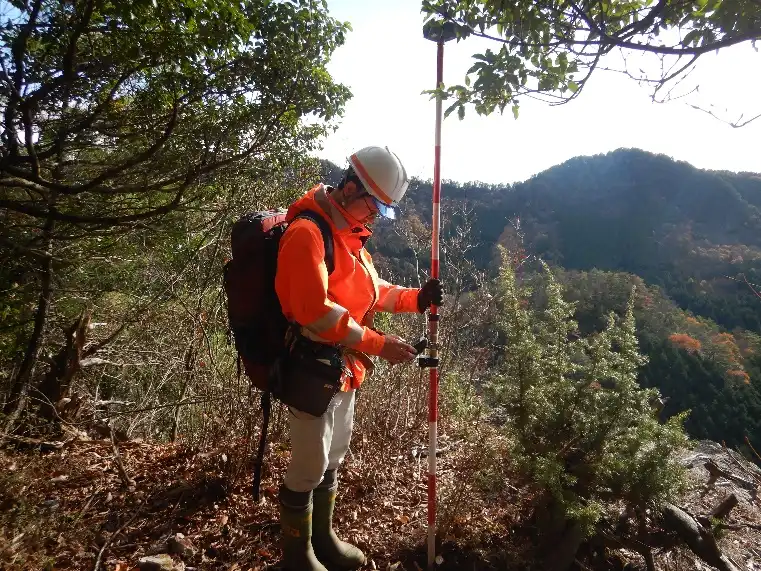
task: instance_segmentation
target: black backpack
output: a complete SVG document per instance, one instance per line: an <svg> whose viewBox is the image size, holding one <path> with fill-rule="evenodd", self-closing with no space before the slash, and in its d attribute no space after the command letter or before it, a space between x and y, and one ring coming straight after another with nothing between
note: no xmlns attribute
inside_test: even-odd
<svg viewBox="0 0 761 571"><path fill-rule="evenodd" d="M274 209L249 213L238 219L232 227L231 236L232 258L225 264L223 272L223 284L226 295L230 337L236 348L237 356L238 376L241 372L241 365L251 384L262 391L263 424L258 449L254 477L254 497L258 501L262 459L264 454L271 407L272 376L274 367L285 349L285 338L289 324L283 313L275 288L275 281L279 243L289 224L286 220L286 209ZM326 266L330 275L334 268L334 244L330 225L322 215L306 209L295 217L311 219L320 229L324 242Z"/></svg>

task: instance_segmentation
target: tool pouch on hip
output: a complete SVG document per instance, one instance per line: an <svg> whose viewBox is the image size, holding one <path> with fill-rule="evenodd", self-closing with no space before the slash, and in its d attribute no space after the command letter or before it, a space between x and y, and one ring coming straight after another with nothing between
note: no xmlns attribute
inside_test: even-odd
<svg viewBox="0 0 761 571"><path fill-rule="evenodd" d="M277 399L299 411L318 417L325 413L334 397L340 390L345 367L342 353L339 348L310 340L297 333L289 345L289 350L279 362L273 394Z"/></svg>

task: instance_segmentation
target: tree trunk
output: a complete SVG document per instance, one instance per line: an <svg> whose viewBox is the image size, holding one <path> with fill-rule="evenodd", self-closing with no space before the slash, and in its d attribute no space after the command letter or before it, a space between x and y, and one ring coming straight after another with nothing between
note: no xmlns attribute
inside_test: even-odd
<svg viewBox="0 0 761 571"><path fill-rule="evenodd" d="M195 351L195 339L188 346L185 353L184 363L185 367L185 378L182 386L179 400L174 412L174 417L173 422L171 439L174 444L179 436L179 426L181 418L181 403L184 399L189 385L193 377Z"/></svg>
<svg viewBox="0 0 761 571"><path fill-rule="evenodd" d="M40 395L41 405L40 412L43 418L52 420L59 416L56 406L62 398L68 396L71 383L75 374L80 370L83 350L90 321L90 314L84 313L67 329L65 337L65 344L54 358L49 370L44 377L37 390Z"/></svg>
<svg viewBox="0 0 761 571"><path fill-rule="evenodd" d="M573 563L579 548L583 542L584 538L581 527L577 521L568 519L565 512L551 495L547 494L539 501L534 513L534 522L539 531L540 541L540 550L548 555L544 558L542 568L548 571L567 571Z"/></svg>
<svg viewBox="0 0 761 571"><path fill-rule="evenodd" d="M41 284L33 331L27 345L23 360L12 382L10 394L3 411L7 416L3 432L10 434L27 404L29 392L42 347L52 295L53 267L52 247L53 243L52 235L55 223L52 217L47 220L43 229L43 236L46 255L43 259L41 267ZM0 446L4 443L5 437L0 435Z"/></svg>
<svg viewBox="0 0 761 571"><path fill-rule="evenodd" d="M718 519L724 519L728 516L732 509L738 505L739 501L736 495L733 493L727 497L718 505L711 511L710 517Z"/></svg>
<svg viewBox="0 0 761 571"><path fill-rule="evenodd" d="M711 531L703 526L687 513L672 504L666 504L663 509L663 519L665 528L677 533L685 542L695 554L708 564L722 571L741 571L720 550Z"/></svg>

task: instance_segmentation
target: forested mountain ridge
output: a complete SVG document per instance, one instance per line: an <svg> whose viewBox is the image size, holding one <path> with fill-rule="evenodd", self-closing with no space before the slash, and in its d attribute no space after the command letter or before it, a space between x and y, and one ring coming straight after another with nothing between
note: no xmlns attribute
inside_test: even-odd
<svg viewBox="0 0 761 571"><path fill-rule="evenodd" d="M619 150L603 156L576 158L514 186L502 203L493 207L491 217L481 221L482 243L492 243L500 239L505 229L497 214L519 216L526 235L526 250L569 269L597 268L635 273L650 283L660 285L683 307L712 319L730 328L738 326L761 332L761 316L755 298L749 290L726 278L743 274L752 282L761 281L761 179L758 175L703 171L663 156L632 150Z"/></svg>
<svg viewBox="0 0 761 571"><path fill-rule="evenodd" d="M761 314L757 299L746 285L733 280L744 276L752 283L761 283L761 174L700 170L686 163L636 149L620 149L606 154L573 158L518 184L500 186L473 182L465 183L443 182L442 193L445 210L442 225L444 234L458 231L448 212L467 207L473 219L472 258L481 269L490 267L495 243L516 243L515 223L519 221L525 251L558 266L579 270L598 269L627 272L641 276L647 283L661 286L681 307L709 318L730 329L737 326L761 333ZM415 180L402 207L405 223L418 218L425 224L431 220L431 182ZM398 233L381 224L375 246L381 258L393 258L397 270L409 274L409 251ZM329 182L337 182L341 170L334 165L323 166Z"/></svg>

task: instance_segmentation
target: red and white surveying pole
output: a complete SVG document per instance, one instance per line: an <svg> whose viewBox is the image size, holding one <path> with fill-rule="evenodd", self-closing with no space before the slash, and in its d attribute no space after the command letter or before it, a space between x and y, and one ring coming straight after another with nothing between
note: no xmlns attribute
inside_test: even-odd
<svg viewBox="0 0 761 571"><path fill-rule="evenodd" d="M432 569L435 562L435 556L437 492L436 482L437 462L436 454L438 434L437 428L438 416L438 396L439 380L438 357L438 322L440 318L437 306L430 306L428 317L429 335L429 357L436 360L429 370L429 444L428 457L429 461L428 482L428 568ZM440 96L436 98L436 112L432 221L431 278L438 279L440 274L439 253L440 209L440 168L442 101ZM441 87L443 80L443 61L444 43L439 41L437 45L437 88Z"/></svg>
<svg viewBox="0 0 761 571"><path fill-rule="evenodd" d="M429 366L429 398L428 503L428 570L435 566L437 489L436 482L437 456L437 439L439 371L438 366L438 325L440 317L437 306L430 307L428 315L429 337L428 354L429 358L425 360ZM439 95L436 99L436 113L433 190L432 225L431 277L438 280L440 273L439 256L441 176L440 164L441 156L442 99ZM437 72L436 89L443 87L443 65L444 43L456 37L453 24L429 24L424 27L424 38L437 42Z"/></svg>

